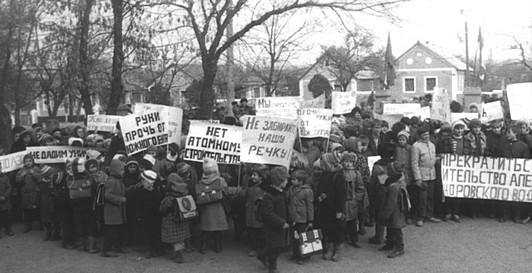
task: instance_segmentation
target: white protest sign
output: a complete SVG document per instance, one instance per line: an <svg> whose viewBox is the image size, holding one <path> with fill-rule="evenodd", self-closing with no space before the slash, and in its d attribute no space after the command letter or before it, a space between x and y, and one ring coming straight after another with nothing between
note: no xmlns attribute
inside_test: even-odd
<svg viewBox="0 0 532 273"><path fill-rule="evenodd" d="M166 127L168 134L168 143L181 143L181 137L183 114L183 110L179 108L162 105L154 104L141 103L137 103L135 106L135 114L141 114L146 111L156 110L160 112L167 111L168 115L167 122L168 120L168 124Z"/></svg>
<svg viewBox="0 0 532 273"><path fill-rule="evenodd" d="M226 125L214 124L196 121L191 121L188 135L186 141L186 149L184 153L184 159L197 162L202 162L205 157L215 159L218 163L231 164L240 164L240 147L242 140L242 127Z"/></svg>
<svg viewBox="0 0 532 273"><path fill-rule="evenodd" d="M402 115L407 117L418 116L421 114L421 108L420 104L416 104L412 103L410 104L384 104L383 109L383 115Z"/></svg>
<svg viewBox="0 0 532 273"><path fill-rule="evenodd" d="M530 102L532 102L532 81L527 83L523 83L513 84L507 86L507 94L510 111L510 113L512 120L532 120L532 112L530 108Z"/></svg>
<svg viewBox="0 0 532 273"><path fill-rule="evenodd" d="M301 138L307 138L322 137L329 138L333 113L331 109L306 108L298 110L299 122L299 134Z"/></svg>
<svg viewBox="0 0 532 273"><path fill-rule="evenodd" d="M435 91L433 95L431 113L431 117L432 119L451 123L451 118L450 103L451 97L447 89L441 88L435 88Z"/></svg>
<svg viewBox="0 0 532 273"><path fill-rule="evenodd" d="M263 97L255 100L255 107L257 116L280 117L290 119L297 119L297 111L300 107L302 98L298 97Z"/></svg>
<svg viewBox="0 0 532 273"><path fill-rule="evenodd" d="M431 110L430 106L424 106L426 107L421 107L421 111L419 116L420 118L420 120L430 119L431 117Z"/></svg>
<svg viewBox="0 0 532 273"><path fill-rule="evenodd" d="M188 120L191 122L198 122L207 123L218 124L221 122L218 120Z"/></svg>
<svg viewBox="0 0 532 273"><path fill-rule="evenodd" d="M532 159L506 158L494 158L445 154L442 159L442 170L441 174L442 178L444 194L447 197L498 200L520 202L532 202Z"/></svg>
<svg viewBox="0 0 532 273"><path fill-rule="evenodd" d="M293 146L297 133L297 119L289 119L269 117L249 116L244 116L241 155L241 162L280 165L289 167L292 156Z"/></svg>
<svg viewBox="0 0 532 273"><path fill-rule="evenodd" d="M121 116L107 115L88 115L87 120L87 131L91 131L115 132L116 124Z"/></svg>
<svg viewBox="0 0 532 273"><path fill-rule="evenodd" d="M316 98L311 100L302 101L301 104L301 108L325 108L325 94L322 94Z"/></svg>
<svg viewBox="0 0 532 273"><path fill-rule="evenodd" d="M468 122L473 119L477 119L479 118L479 114L477 113L451 113L451 122L453 122L461 119Z"/></svg>
<svg viewBox="0 0 532 273"><path fill-rule="evenodd" d="M485 123L495 120L504 118L504 112L501 104L499 100L494 102L486 103L482 103L482 107L480 116L480 120Z"/></svg>
<svg viewBox="0 0 532 273"><path fill-rule="evenodd" d="M375 118L377 119L386 121L388 124L389 128L391 128L395 123L400 122L403 117L403 115L381 115L375 114Z"/></svg>
<svg viewBox="0 0 532 273"><path fill-rule="evenodd" d="M72 160L78 158L86 158L86 150L84 147L62 146L38 146L36 147L27 147L26 153L31 153L34 159L36 164L46 164L61 163L65 163L67 159Z"/></svg>
<svg viewBox="0 0 532 273"><path fill-rule="evenodd" d="M144 114L135 114L120 118L119 122L121 127L121 131L125 145L127 154L130 155L143 151L151 145L157 146L161 145L168 144L168 118L169 116L166 108L161 111L158 110L144 111Z"/></svg>
<svg viewBox="0 0 532 273"><path fill-rule="evenodd" d="M23 167L23 156L29 153L26 151L21 151L19 152L13 153L1 156L0 157L0 172L3 173L11 172L12 171L17 170Z"/></svg>
<svg viewBox="0 0 532 273"><path fill-rule="evenodd" d="M332 98L331 107L333 111L333 114L339 114L350 113L355 106L356 108L357 99L356 95L357 95L356 91L352 91L348 92L332 92Z"/></svg>

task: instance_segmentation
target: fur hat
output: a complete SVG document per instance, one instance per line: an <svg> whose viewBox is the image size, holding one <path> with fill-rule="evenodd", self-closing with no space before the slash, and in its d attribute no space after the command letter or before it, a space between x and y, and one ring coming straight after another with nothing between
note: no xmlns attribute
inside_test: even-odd
<svg viewBox="0 0 532 273"><path fill-rule="evenodd" d="M154 171L148 170L146 170L141 173L141 178L142 178L148 182L149 183L153 185L157 177L157 175Z"/></svg>
<svg viewBox="0 0 532 273"><path fill-rule="evenodd" d="M177 172L179 175L183 175L184 174L190 169L190 165L184 162L181 162L177 164L176 169L177 167Z"/></svg>
<svg viewBox="0 0 532 273"><path fill-rule="evenodd" d="M183 180L179 175L175 173L172 173L168 176L167 181L167 189L170 194L186 194L188 193L187 186L183 181Z"/></svg>
<svg viewBox="0 0 532 273"><path fill-rule="evenodd" d="M472 119L469 123L469 128L471 129L475 127L482 127L482 124L480 120L478 119Z"/></svg>
<svg viewBox="0 0 532 273"><path fill-rule="evenodd" d="M125 164L123 161L117 159L113 159L110 164L110 174L113 176L118 177L116 176L121 176L121 172L124 170Z"/></svg>
<svg viewBox="0 0 532 273"><path fill-rule="evenodd" d="M387 174L391 177L399 177L402 175L404 168L404 163L396 161L394 162L392 162L387 165Z"/></svg>
<svg viewBox="0 0 532 273"><path fill-rule="evenodd" d="M272 169L270 173L271 181L272 185L276 185L277 186L281 184L283 182L289 177L287 169L283 166L277 166L273 168Z"/></svg>
<svg viewBox="0 0 532 273"><path fill-rule="evenodd" d="M68 140L68 146L82 147L84 143L83 144L83 139L74 137L70 137Z"/></svg>
<svg viewBox="0 0 532 273"><path fill-rule="evenodd" d="M213 159L209 158L205 158L203 162L203 171L205 175L211 175L209 174L219 173L218 165L217 164Z"/></svg>
<svg viewBox="0 0 532 273"><path fill-rule="evenodd" d="M398 139L402 136L403 136L408 140L410 136L409 133L404 130L400 131L397 135L397 139Z"/></svg>
<svg viewBox="0 0 532 273"><path fill-rule="evenodd" d="M460 126L460 125L464 127L464 128L468 128L467 127L464 121L460 119L455 121L452 124L452 128L453 130L456 126Z"/></svg>

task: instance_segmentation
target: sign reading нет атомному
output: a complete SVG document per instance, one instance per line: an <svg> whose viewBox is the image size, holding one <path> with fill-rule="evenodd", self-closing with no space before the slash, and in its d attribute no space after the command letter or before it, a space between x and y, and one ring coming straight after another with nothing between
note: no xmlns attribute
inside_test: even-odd
<svg viewBox="0 0 532 273"><path fill-rule="evenodd" d="M445 154L442 160L442 170L441 174L442 178L444 194L448 197L497 200L520 202L532 202L532 159L511 158L496 158L460 155Z"/></svg>
<svg viewBox="0 0 532 273"><path fill-rule="evenodd" d="M214 159L217 163L234 164L240 164L240 153L242 138L242 127L219 124L213 124L200 121L190 121L189 133L186 140L186 149L184 153L184 159L197 162L202 162L205 157Z"/></svg>

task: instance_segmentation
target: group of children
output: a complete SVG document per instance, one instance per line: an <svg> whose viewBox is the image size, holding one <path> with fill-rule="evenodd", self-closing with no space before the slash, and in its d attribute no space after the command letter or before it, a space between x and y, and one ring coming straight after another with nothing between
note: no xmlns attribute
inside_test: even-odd
<svg viewBox="0 0 532 273"><path fill-rule="evenodd" d="M381 245L378 251L389 251L388 257L393 258L404 254L403 229L410 223L422 227L425 222L462 221L462 209L467 209L473 219L484 213L503 222L512 217L514 221L525 223L530 220L530 208L518 202L460 199L443 196L440 160L444 154L469 155L514 158L530 158L532 137L525 122L503 127L503 121L494 121L487 127L475 119L466 124L462 119L449 124L435 121L421 122L416 118L405 118L389 127L386 122L372 118L370 114L357 107L351 113L336 119L332 125L330 139L303 139L293 147L304 157L304 162L294 160L289 168L256 164L220 165L208 158L202 163L182 161L180 146L176 142L164 147L151 146L145 151L132 157L126 156L120 134L107 139L96 135L85 136L84 128L76 128L68 138L61 134L47 134L38 126L32 132L15 130L17 140L12 153L33 145L67 145L88 147L87 157L70 160L63 164L36 164L30 154L25 155L23 168L9 175L0 172L0 219L7 235L12 235L10 215L13 205L20 206L25 224L25 232L31 231L35 220L45 229L45 240L62 240L62 247L69 249L79 248L106 257L116 257L118 253L126 253L125 246L138 243L145 247L147 256L162 256L165 243L173 246L171 259L178 263L185 263L185 253L196 250L204 254L209 248L217 252L222 251L222 232L228 230L232 219L236 240L247 234L248 255L256 258L272 272L278 272L277 260L281 252L292 243L292 259L299 264L305 264L311 257L302 251L300 236L309 231L320 230L323 260L338 261L342 260L345 243L359 249L359 235L366 235L368 226L376 229L368 243ZM379 155L380 159L369 170L368 157ZM103 233L103 241L99 247L97 237ZM13 193L21 200L11 201Z"/></svg>

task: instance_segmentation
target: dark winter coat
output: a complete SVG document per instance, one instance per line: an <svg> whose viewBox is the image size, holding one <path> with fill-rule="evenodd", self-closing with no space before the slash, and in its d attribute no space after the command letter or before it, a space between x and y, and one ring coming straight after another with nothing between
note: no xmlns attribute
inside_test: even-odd
<svg viewBox="0 0 532 273"><path fill-rule="evenodd" d="M266 193L261 204L262 220L264 224L264 231L266 246L271 248L278 247L285 247L288 243L288 229L283 229L283 227L287 222L287 207L284 193L277 189L271 186L264 189Z"/></svg>
<svg viewBox="0 0 532 273"><path fill-rule="evenodd" d="M16 181L19 187L21 188L22 206L23 209L33 209L38 207L39 203L38 195L39 193L39 188L38 184L42 178L40 171L38 167L29 168L24 167L19 170L16 176ZM32 171L32 173L29 172Z"/></svg>
<svg viewBox="0 0 532 273"><path fill-rule="evenodd" d="M487 145L487 140L486 135L482 132L478 135L473 134L473 132L470 132L464 136L464 155L484 156Z"/></svg>
<svg viewBox="0 0 532 273"><path fill-rule="evenodd" d="M523 158L527 159L530 158L529 155L529 151L528 147L523 141L519 140L511 141L504 139L501 146L501 153L500 157L509 158Z"/></svg>
<svg viewBox="0 0 532 273"><path fill-rule="evenodd" d="M169 195L164 198L161 203L159 209L162 215L162 219L161 234L162 242L167 243L182 243L186 239L191 237L190 232L190 221L178 221L173 217L173 213L176 205L176 196Z"/></svg>
<svg viewBox="0 0 532 273"><path fill-rule="evenodd" d="M303 185L301 186L294 186L290 187L287 194L287 198L289 217L290 224L300 223L305 224L314 221L314 196L312 191L308 185Z"/></svg>
<svg viewBox="0 0 532 273"><path fill-rule="evenodd" d="M246 213L245 220L246 226L254 228L263 228L263 223L257 219L259 205L263 198L265 194L264 190L258 185L254 185L247 188L244 193L246 197L246 202L245 207Z"/></svg>
<svg viewBox="0 0 532 273"><path fill-rule="evenodd" d="M346 187L344 175L340 172L335 173L331 172L324 172L320 178L319 182L316 188L314 201L316 205L316 219L315 219L317 226L330 229L341 227L341 223L336 218L336 213L341 213L345 215L346 201L347 194L346 193ZM321 197L321 202L319 197Z"/></svg>
<svg viewBox="0 0 532 273"><path fill-rule="evenodd" d="M502 151L501 152L502 145L501 145L504 140L505 142L505 136L502 134L496 134L492 132L488 134L487 135L487 139L486 156L495 157L501 157Z"/></svg>
<svg viewBox="0 0 532 273"><path fill-rule="evenodd" d="M11 205L10 198L12 189L11 186L10 180L8 176L2 173L0 173L0 198L1 196L5 197L5 200L0 200L0 211L4 211L9 210L11 209Z"/></svg>
<svg viewBox="0 0 532 273"><path fill-rule="evenodd" d="M352 170L354 172L353 179L347 179L347 175L345 176L346 184L346 221L350 221L358 218L359 206L363 200L365 192L364 190L364 186L361 175L358 171Z"/></svg>
<svg viewBox="0 0 532 273"><path fill-rule="evenodd" d="M124 142L123 138L122 138L118 136L113 136L107 153L105 159L105 161L104 165L108 167L116 153L121 150L126 151L125 143Z"/></svg>
<svg viewBox="0 0 532 273"><path fill-rule="evenodd" d="M125 193L126 189L121 177L114 176L110 176L106 184L105 193L104 216L104 221L106 225L121 225L127 223L126 216L126 209L125 202L122 202L121 198L125 197Z"/></svg>
<svg viewBox="0 0 532 273"><path fill-rule="evenodd" d="M402 194L401 188L402 186L399 180L395 180L391 178L389 178L386 183L384 189L384 199L381 205L377 218L378 223L391 229L400 229L406 227L406 222L404 213L402 211L402 206L401 202L404 200Z"/></svg>

